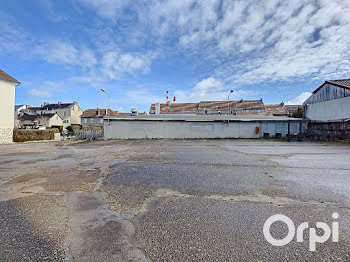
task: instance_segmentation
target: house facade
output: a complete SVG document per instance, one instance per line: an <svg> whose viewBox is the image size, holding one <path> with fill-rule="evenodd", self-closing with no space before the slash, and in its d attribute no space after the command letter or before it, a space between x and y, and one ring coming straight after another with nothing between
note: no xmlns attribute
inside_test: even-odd
<svg viewBox="0 0 350 262"><path fill-rule="evenodd" d="M20 128L38 128L43 127L47 128L48 127L62 129L63 127L63 119L56 113L50 113L46 114L24 114L18 118Z"/></svg>
<svg viewBox="0 0 350 262"><path fill-rule="evenodd" d="M312 93L312 94L303 104L304 118L315 121L341 121L350 119L350 79L344 79L342 80L334 80L326 81Z"/></svg>
<svg viewBox="0 0 350 262"><path fill-rule="evenodd" d="M57 128L61 129L63 126L63 120L57 113L54 113L50 114L46 114L38 115L36 119L37 123L39 127L46 127Z"/></svg>
<svg viewBox="0 0 350 262"><path fill-rule="evenodd" d="M81 116L81 125L84 126L94 125L95 126L104 126L104 122L110 115L110 117L123 116L129 116L133 114L131 113L127 113L117 112L110 109L102 109L96 108L98 109L89 109L85 110ZM146 111L142 113L137 113L137 115L146 115Z"/></svg>
<svg viewBox="0 0 350 262"><path fill-rule="evenodd" d="M103 126L104 124L104 117L112 116L116 116L117 114L116 112L110 109L102 109L96 108L98 109L89 109L85 110L81 116L81 125L84 126L92 125L99 126Z"/></svg>
<svg viewBox="0 0 350 262"><path fill-rule="evenodd" d="M23 115L24 111L31 106L29 105L25 105L25 104L23 105L15 105L14 110L14 124L15 128L19 127L19 122L18 118L22 115Z"/></svg>
<svg viewBox="0 0 350 262"><path fill-rule="evenodd" d="M14 116L13 114L15 99L15 87L21 83L0 69L0 88L1 92L0 101L0 143L8 143L13 141Z"/></svg>
<svg viewBox="0 0 350 262"><path fill-rule="evenodd" d="M56 104L50 104L46 102L45 102L43 106L35 109L34 111L38 114L52 114L56 113L60 116L63 121L63 127L65 128L71 125L80 125L81 123L81 116L83 112L76 101L72 102L74 103L65 103L59 102ZM31 109L30 107L29 110Z"/></svg>

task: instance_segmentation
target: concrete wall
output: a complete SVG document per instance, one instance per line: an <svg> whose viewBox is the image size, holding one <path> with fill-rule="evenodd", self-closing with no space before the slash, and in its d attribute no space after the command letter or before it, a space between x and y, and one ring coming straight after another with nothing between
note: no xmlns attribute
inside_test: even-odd
<svg viewBox="0 0 350 262"><path fill-rule="evenodd" d="M321 102L310 104L304 107L305 112L305 116L308 120L327 121L347 119L350 119L350 97L343 97L345 98L340 98Z"/></svg>
<svg viewBox="0 0 350 262"><path fill-rule="evenodd" d="M150 121L128 120L111 120L109 125L106 120L104 127L105 131L104 135L106 139L127 139L170 138L182 139L187 138L259 138L264 136L264 133L269 133L269 137L275 137L277 133L281 133L281 137L285 137L288 131L288 122L266 121L230 121L229 123L221 121L217 122L214 121L210 122L198 121L200 122L180 121L160 121L154 120ZM291 122L291 133L299 133L299 122ZM260 131L257 135L256 133L256 127L259 127Z"/></svg>
<svg viewBox="0 0 350 262"><path fill-rule="evenodd" d="M326 141L331 140L341 140L350 139L350 121L325 122L315 121L311 121L307 123L306 137L311 139L318 140Z"/></svg>
<svg viewBox="0 0 350 262"><path fill-rule="evenodd" d="M15 83L7 82L9 81L0 80L0 88L1 92L0 101L0 143L5 143L12 142L12 134L14 126L14 115L13 110L14 112L15 92Z"/></svg>

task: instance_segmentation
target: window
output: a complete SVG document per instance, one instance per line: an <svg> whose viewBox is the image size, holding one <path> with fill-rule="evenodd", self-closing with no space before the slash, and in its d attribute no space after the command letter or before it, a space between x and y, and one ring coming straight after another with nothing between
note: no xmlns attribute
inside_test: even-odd
<svg viewBox="0 0 350 262"><path fill-rule="evenodd" d="M90 123L93 124L94 123L94 119L92 118L90 118Z"/></svg>
<svg viewBox="0 0 350 262"><path fill-rule="evenodd" d="M83 123L87 124L85 123L87 123L87 119L85 117L83 120Z"/></svg>
<svg viewBox="0 0 350 262"><path fill-rule="evenodd" d="M104 119L102 117L100 120L100 124L103 124L104 123Z"/></svg>

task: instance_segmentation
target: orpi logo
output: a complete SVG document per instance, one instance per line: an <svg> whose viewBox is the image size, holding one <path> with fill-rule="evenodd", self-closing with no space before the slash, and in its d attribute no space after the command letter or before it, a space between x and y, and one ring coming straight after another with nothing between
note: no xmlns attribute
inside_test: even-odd
<svg viewBox="0 0 350 262"><path fill-rule="evenodd" d="M268 242L274 246L284 246L290 243L293 239L296 232L296 238L297 242L304 242L304 229L309 229L309 251L316 251L316 243L325 243L332 235L332 242L339 242L339 226L338 222L332 222L331 229L326 223L322 222L316 222L316 227L315 228L309 228L308 222L304 222L299 225L296 230L294 223L289 217L282 214L278 214L272 216L268 218L264 224L263 229L263 233L265 238ZM276 239L271 235L270 228L272 224L279 221L286 224L288 228L288 234L282 239ZM316 228L321 229L324 231L322 236L316 234ZM339 215L335 211L332 215L333 219L338 219Z"/></svg>

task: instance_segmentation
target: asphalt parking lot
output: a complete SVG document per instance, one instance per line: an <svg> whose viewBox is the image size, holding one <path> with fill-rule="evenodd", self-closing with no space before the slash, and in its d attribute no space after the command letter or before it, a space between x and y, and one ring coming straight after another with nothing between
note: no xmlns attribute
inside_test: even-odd
<svg viewBox="0 0 350 262"><path fill-rule="evenodd" d="M52 142L0 145L0 261L350 261L350 146L345 144L278 142L262 140L121 140L74 143ZM332 242L332 237L323 243L316 243L316 252L309 251L310 235L306 228L303 242L297 242L295 237L285 246L276 247L267 242L263 233L264 222L271 216L278 214L287 215L297 227L304 222L309 222L309 228L315 228L315 222L326 222L333 231L332 222L339 222L339 242ZM288 232L286 223L276 222L270 228L271 235L277 239L283 239ZM340 215L337 219L331 218L334 211ZM319 235L323 235L323 230L316 230Z"/></svg>

